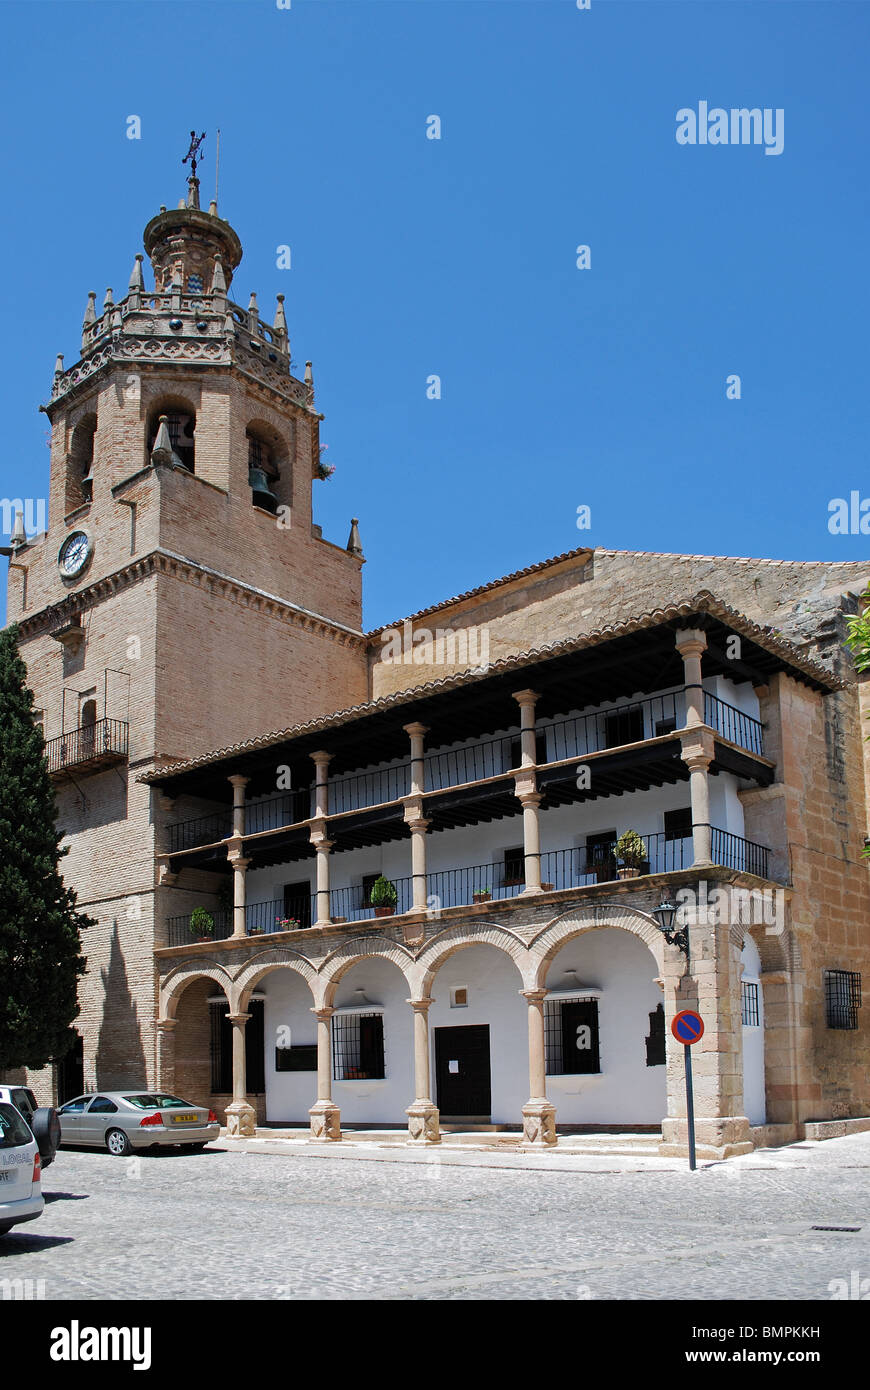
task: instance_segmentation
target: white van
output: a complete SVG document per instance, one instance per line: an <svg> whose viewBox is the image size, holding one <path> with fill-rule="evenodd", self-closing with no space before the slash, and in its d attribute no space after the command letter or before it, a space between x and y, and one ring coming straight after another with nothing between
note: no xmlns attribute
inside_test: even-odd
<svg viewBox="0 0 870 1390"><path fill-rule="evenodd" d="M41 1189L41 1161L37 1143L29 1126L15 1106L5 1101L0 1101L0 1234L8 1232L13 1226L39 1217L44 1209L44 1200Z"/></svg>

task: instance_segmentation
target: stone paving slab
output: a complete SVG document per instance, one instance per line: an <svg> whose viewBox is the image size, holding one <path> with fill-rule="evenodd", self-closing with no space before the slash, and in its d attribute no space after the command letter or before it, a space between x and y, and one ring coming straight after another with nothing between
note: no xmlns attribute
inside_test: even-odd
<svg viewBox="0 0 870 1390"><path fill-rule="evenodd" d="M194 1155L169 1151L118 1160L99 1150L62 1150L45 1175L46 1212L41 1219L0 1238L0 1280L42 1280L46 1300L133 1300L164 1299L316 1301L729 1300L831 1300L833 1291L870 1278L870 1134L755 1153L690 1171L684 1161L625 1157L448 1152L432 1163L428 1154L402 1149L333 1146L285 1145L279 1152L224 1144ZM855 1231L814 1230L815 1226L859 1228Z"/></svg>

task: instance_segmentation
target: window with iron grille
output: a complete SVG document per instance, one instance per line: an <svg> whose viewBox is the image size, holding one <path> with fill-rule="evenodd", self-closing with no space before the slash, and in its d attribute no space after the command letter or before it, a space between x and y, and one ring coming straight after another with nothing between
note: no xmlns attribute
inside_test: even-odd
<svg viewBox="0 0 870 1390"><path fill-rule="evenodd" d="M546 1070L548 1075L595 1074L601 1071L600 1062L598 1008L597 1000L577 998L561 1000L545 1000L545 1028Z"/></svg>
<svg viewBox="0 0 870 1390"><path fill-rule="evenodd" d="M664 1065L666 1061L666 1047L665 1018L663 1004L659 1003L655 1011L649 1014L650 1032L646 1039L646 1066Z"/></svg>
<svg viewBox="0 0 870 1390"><path fill-rule="evenodd" d="M232 1093L232 1025L229 1021L229 1004L225 1001L213 1001L209 1005L210 1036L211 1090L213 1094ZM247 1094L263 1094L265 1090L264 1003L263 999L251 999L247 1011L250 1016L245 1029L246 1089Z"/></svg>
<svg viewBox="0 0 870 1390"><path fill-rule="evenodd" d="M750 981L742 981L741 998L742 1020L743 1026L760 1026L759 1003L759 989L758 984Z"/></svg>
<svg viewBox="0 0 870 1390"><path fill-rule="evenodd" d="M827 1027L833 1029L854 1030L858 1028L857 1012L861 1005L861 973L838 969L829 969L824 972Z"/></svg>
<svg viewBox="0 0 870 1390"><path fill-rule="evenodd" d="M335 1080L361 1080L384 1079L385 1070L383 1016L379 1013L334 1014L332 1022L333 1060L333 1075Z"/></svg>

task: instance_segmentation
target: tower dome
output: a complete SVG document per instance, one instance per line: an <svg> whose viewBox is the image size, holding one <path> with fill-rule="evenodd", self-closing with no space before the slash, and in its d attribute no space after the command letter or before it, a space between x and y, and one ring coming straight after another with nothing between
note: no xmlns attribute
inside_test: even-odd
<svg viewBox="0 0 870 1390"><path fill-rule="evenodd" d="M212 290L216 261L222 266L226 289L231 284L233 273L242 259L242 247L239 237L229 223L218 216L216 203L211 203L209 212L203 212L199 205L199 179L192 175L188 181L188 200L175 210L163 209L147 223L143 234L144 246L152 264L157 292L165 292L173 282L178 284L185 293L206 293Z"/></svg>

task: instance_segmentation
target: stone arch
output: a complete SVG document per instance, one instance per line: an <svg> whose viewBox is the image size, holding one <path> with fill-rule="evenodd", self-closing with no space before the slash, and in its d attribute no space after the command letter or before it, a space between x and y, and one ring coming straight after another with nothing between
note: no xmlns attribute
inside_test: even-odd
<svg viewBox="0 0 870 1390"><path fill-rule="evenodd" d="M338 983L352 966L369 957L374 957L388 960L398 968L408 982L409 990L413 988L412 973L413 955L404 947L384 936L374 936L359 940L347 939L328 956L319 973L319 996L315 991L315 1005L319 1007L331 1005Z"/></svg>
<svg viewBox="0 0 870 1390"><path fill-rule="evenodd" d="M478 922L450 927L428 941L416 959L410 979L414 997L428 997L436 974L441 965L455 952L468 947L490 945L509 956L519 972L523 988L534 988L533 973L534 961L525 942L513 931L497 923Z"/></svg>
<svg viewBox="0 0 870 1390"><path fill-rule="evenodd" d="M543 988L549 966L560 949L569 941L585 933L604 928L619 928L637 937L650 951L655 961L659 977L664 973L664 939L653 917L637 909L616 905L599 904L593 907L574 906L543 927L531 942L529 947L533 960L534 982L528 987Z"/></svg>
<svg viewBox="0 0 870 1390"><path fill-rule="evenodd" d="M302 977L308 985L315 1002L317 998L318 973L310 962L297 952L274 948L262 952L245 963L234 980L231 1007L234 1011L245 1012L252 992L265 975L279 969L290 970Z"/></svg>
<svg viewBox="0 0 870 1390"><path fill-rule="evenodd" d="M221 966L213 962L195 963L189 962L178 966L161 980L159 990L159 1018L164 1019L174 1019L177 1015L178 1004L187 986L203 978L210 979L222 989L231 1005L233 997L233 981L228 972Z"/></svg>

